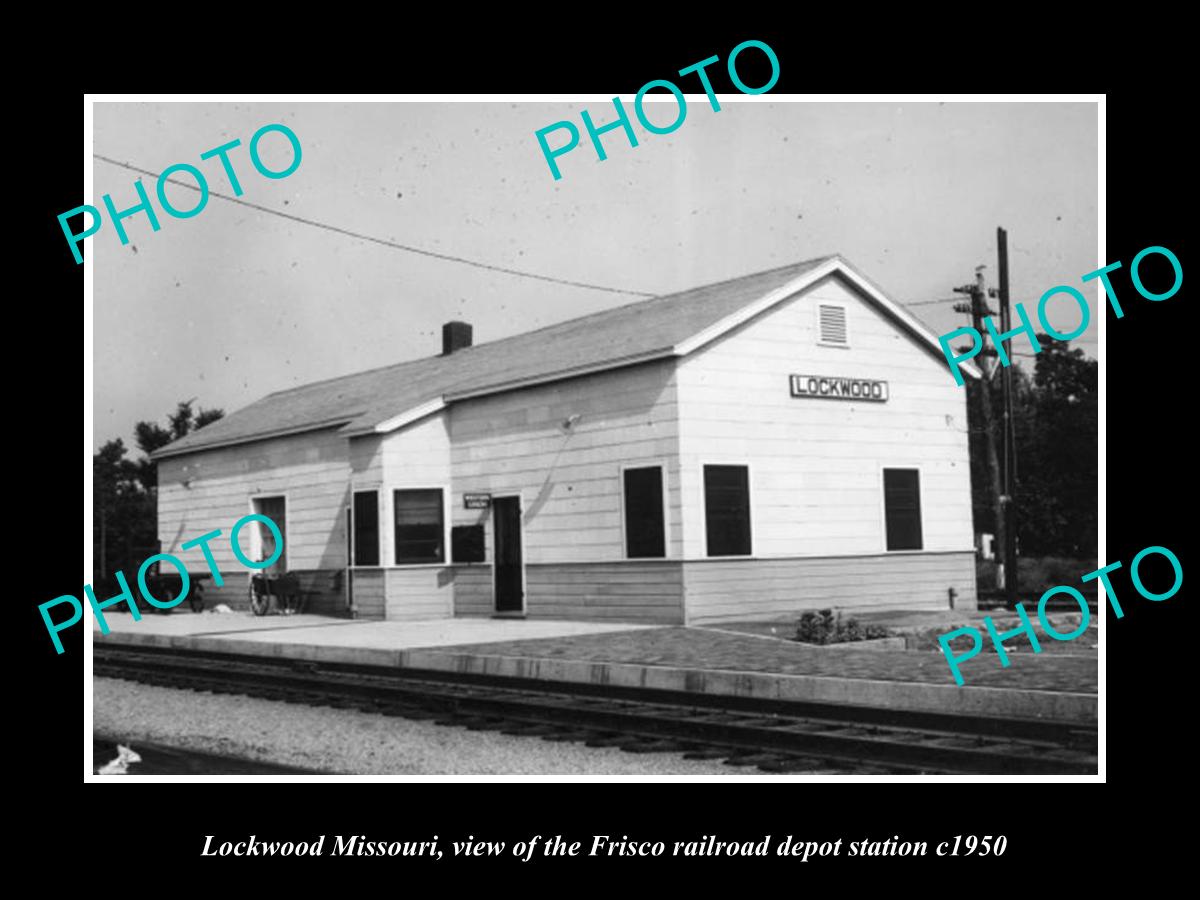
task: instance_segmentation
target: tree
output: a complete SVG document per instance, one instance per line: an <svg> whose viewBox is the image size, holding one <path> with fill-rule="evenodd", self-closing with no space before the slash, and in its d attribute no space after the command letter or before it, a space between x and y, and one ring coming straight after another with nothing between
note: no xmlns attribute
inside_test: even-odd
<svg viewBox="0 0 1200 900"><path fill-rule="evenodd" d="M1043 349L1036 355L1033 378L1019 368L1013 371L1014 438L1017 452L1015 499L1019 553L1024 556L1059 556L1090 559L1095 552L1097 531L1098 364L1077 350L1044 334L1037 337ZM991 390L995 409L1002 409L1000 377L995 377L989 382L971 382L967 389L975 530L995 533L986 462L986 442L980 410L980 391Z"/></svg>
<svg viewBox="0 0 1200 900"><path fill-rule="evenodd" d="M148 456L163 447L210 423L223 417L224 413L221 409L201 409L194 413L192 407L194 399L178 403L175 412L168 415L168 429L154 422L142 421L137 422L134 429L137 443L140 450ZM155 464L147 458L138 462L140 479L147 490L155 490L157 485Z"/></svg>
<svg viewBox="0 0 1200 900"><path fill-rule="evenodd" d="M107 597L119 590L111 575L116 571L124 571L128 579L146 556L157 551L157 508L155 463L146 457L136 460L127 459L127 449L120 438L105 443L93 456L94 545L93 562L93 587L108 591ZM138 448L147 455L195 430L221 418L225 414L219 409L202 409L193 414L191 401L178 403L174 413L168 416L169 427L165 428L153 422L139 421L134 428Z"/></svg>
<svg viewBox="0 0 1200 900"><path fill-rule="evenodd" d="M126 570L139 548L154 545L156 526L154 496L145 489L141 476L141 465L126 458L126 448L120 438L105 443L93 457L94 523L93 584L109 587L111 573L116 570Z"/></svg>
<svg viewBox="0 0 1200 900"><path fill-rule="evenodd" d="M202 409L198 411L194 425L194 429L199 429L220 419L225 415L222 409Z"/></svg>
<svg viewBox="0 0 1200 900"><path fill-rule="evenodd" d="M1097 496L1098 470L1098 364L1079 351L1070 349L1067 343L1039 335L1043 348L1036 358L1034 380L1037 395L1031 411L1033 431L1019 457L1018 506L1023 525L1020 531L1023 549L1037 554L1089 558L1094 554L1098 535Z"/></svg>

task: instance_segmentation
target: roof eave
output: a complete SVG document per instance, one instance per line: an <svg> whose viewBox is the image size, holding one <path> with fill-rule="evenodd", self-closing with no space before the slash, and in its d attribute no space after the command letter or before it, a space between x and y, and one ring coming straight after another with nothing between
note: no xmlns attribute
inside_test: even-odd
<svg viewBox="0 0 1200 900"><path fill-rule="evenodd" d="M447 403L515 390L630 366L673 357L678 355L674 347L663 347L648 351L607 360L603 362L568 368L536 376L508 381L462 391L445 393L443 400Z"/></svg>
<svg viewBox="0 0 1200 900"><path fill-rule="evenodd" d="M635 354L591 365L574 367L527 378L517 379L462 391L450 392L374 424L365 424L352 428L343 428L339 433L349 438L390 432L406 426L440 410L454 402L522 389L658 360L672 358L678 355L674 347L663 347L652 351Z"/></svg>
<svg viewBox="0 0 1200 900"><path fill-rule="evenodd" d="M149 454L149 458L154 461L175 456L185 455L261 441L281 437L323 430L346 424L354 416L340 416L336 419L287 428L276 429L268 432L176 448L172 445L168 445Z"/></svg>
<svg viewBox="0 0 1200 900"><path fill-rule="evenodd" d="M409 409L399 414L374 424L369 424L356 426L351 422L341 429L339 433L349 438L377 434L384 434L397 430L444 409L447 404L444 398L440 396Z"/></svg>

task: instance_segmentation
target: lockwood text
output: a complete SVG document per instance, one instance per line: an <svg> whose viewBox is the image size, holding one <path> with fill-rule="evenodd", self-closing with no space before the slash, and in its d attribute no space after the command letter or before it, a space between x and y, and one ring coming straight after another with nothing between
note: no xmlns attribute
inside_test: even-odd
<svg viewBox="0 0 1200 900"><path fill-rule="evenodd" d="M234 842L223 842L213 846L214 836L208 834L201 856L319 856L324 855L325 834L308 844L302 841L264 842L258 840L256 835L251 835L248 841ZM438 838L435 834L431 840L417 842L383 841L368 841L365 836L355 835L344 837L338 834L331 843L329 856L427 856L433 858L441 858L443 852L437 846Z"/></svg>
<svg viewBox="0 0 1200 900"><path fill-rule="evenodd" d="M187 596L190 589L190 578L185 564L176 556L165 553L157 553L144 560L137 573L137 581L141 595L150 605L160 609L169 609L181 603ZM238 561L250 569L261 570L273 565L282 555L284 547L283 536L278 526L267 516L255 513L244 516L234 524L230 537L233 552ZM57 634L81 621L83 611L82 602L74 595L62 595L37 607L59 655L65 651ZM246 524L255 521L262 522L273 534L276 551L267 559L255 562L246 557L238 543L239 533ZM135 621L140 621L141 616L123 571L116 571L115 577L122 589L121 593L103 602L97 600L90 584L82 587L103 635L111 632L102 610L124 601ZM155 598L150 592L146 578L148 570L157 562L169 562L179 573L181 583L179 596L165 601ZM222 534L216 529L180 545L183 550L199 547L217 588L225 583L207 543ZM48 609L60 604L70 604L75 608L72 617L64 622L53 623Z"/></svg>

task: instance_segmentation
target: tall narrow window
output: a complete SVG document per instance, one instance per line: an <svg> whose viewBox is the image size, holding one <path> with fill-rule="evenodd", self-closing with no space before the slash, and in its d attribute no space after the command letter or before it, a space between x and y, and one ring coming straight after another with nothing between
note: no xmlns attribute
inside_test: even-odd
<svg viewBox="0 0 1200 900"><path fill-rule="evenodd" d="M751 554L751 535L749 481L748 466L706 465L704 469L704 481L707 547L707 556L742 556Z"/></svg>
<svg viewBox="0 0 1200 900"><path fill-rule="evenodd" d="M353 512L354 566L379 566L379 532L378 491L359 491L354 494Z"/></svg>
<svg viewBox="0 0 1200 900"><path fill-rule="evenodd" d="M919 471L915 469L884 469L884 490L887 550L923 550L920 508Z"/></svg>
<svg viewBox="0 0 1200 900"><path fill-rule="evenodd" d="M445 561L443 501L442 489L394 490L395 563L399 565L425 563L440 563Z"/></svg>
<svg viewBox="0 0 1200 900"><path fill-rule="evenodd" d="M642 558L665 557L665 538L662 466L624 469L623 476L626 552L627 558Z"/></svg>

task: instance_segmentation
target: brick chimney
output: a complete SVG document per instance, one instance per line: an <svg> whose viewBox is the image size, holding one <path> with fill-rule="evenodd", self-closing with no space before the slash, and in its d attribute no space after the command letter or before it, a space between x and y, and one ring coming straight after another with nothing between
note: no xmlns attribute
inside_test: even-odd
<svg viewBox="0 0 1200 900"><path fill-rule="evenodd" d="M449 355L459 350L471 347L473 331L472 326L468 323L460 321L451 321L443 324L443 350L442 355Z"/></svg>

